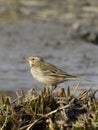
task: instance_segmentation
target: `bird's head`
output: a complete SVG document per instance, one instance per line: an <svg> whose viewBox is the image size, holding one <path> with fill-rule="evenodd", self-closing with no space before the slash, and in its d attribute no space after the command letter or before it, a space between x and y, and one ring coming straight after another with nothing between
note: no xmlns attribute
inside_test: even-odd
<svg viewBox="0 0 98 130"><path fill-rule="evenodd" d="M36 63L44 61L42 57L38 56L32 56L25 59L29 62L30 66L37 64Z"/></svg>

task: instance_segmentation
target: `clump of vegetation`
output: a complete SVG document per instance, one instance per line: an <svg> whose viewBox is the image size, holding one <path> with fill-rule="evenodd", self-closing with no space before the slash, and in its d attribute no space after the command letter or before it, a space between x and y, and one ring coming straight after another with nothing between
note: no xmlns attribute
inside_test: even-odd
<svg viewBox="0 0 98 130"><path fill-rule="evenodd" d="M46 92L45 88L42 92L38 93L37 93L34 88L28 92L27 96L26 94L25 96L23 92L16 92L18 98L12 101L10 97L8 97L2 96L0 110L0 130L89 130L97 130L98 128L98 101L95 96L95 93L98 91L89 89L82 91L77 97L76 94L79 86L79 82L75 87L72 93L69 86L66 92L63 88L59 88L56 94L54 94L49 92Z"/></svg>

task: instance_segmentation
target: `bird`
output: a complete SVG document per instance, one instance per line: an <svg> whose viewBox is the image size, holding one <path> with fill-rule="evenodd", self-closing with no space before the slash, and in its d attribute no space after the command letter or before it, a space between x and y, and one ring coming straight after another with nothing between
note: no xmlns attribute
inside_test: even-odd
<svg viewBox="0 0 98 130"><path fill-rule="evenodd" d="M71 80L85 80L85 79L78 76L73 75L69 74L66 72L65 72L54 65L45 61L41 56L31 56L25 59L29 62L29 63L31 71L31 73L35 79L42 83L46 86L50 87L52 89L57 87L57 85L63 82L65 82Z"/></svg>

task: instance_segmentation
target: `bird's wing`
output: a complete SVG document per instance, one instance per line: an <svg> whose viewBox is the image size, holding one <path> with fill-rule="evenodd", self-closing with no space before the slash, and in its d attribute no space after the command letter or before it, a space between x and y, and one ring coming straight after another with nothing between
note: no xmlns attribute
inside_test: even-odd
<svg viewBox="0 0 98 130"><path fill-rule="evenodd" d="M45 65L41 64L42 66L41 66L43 73L48 75L49 76L54 76L68 78L77 78L79 77L75 76L69 74L65 72L53 65L49 63L45 62L44 64Z"/></svg>
<svg viewBox="0 0 98 130"><path fill-rule="evenodd" d="M69 74L68 73L63 71L55 66L47 62L44 62L44 64L40 64L41 67L40 67L42 70L44 75L51 76L55 76L59 78L61 77L66 79L67 80L84 80L89 82L93 82L93 81L80 77L75 75Z"/></svg>

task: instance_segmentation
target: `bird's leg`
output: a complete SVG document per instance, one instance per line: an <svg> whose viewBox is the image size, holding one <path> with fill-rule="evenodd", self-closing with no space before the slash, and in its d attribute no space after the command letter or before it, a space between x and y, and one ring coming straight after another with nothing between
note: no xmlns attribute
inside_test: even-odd
<svg viewBox="0 0 98 130"><path fill-rule="evenodd" d="M51 94L53 89L53 86L49 84L46 84L45 89L46 87L46 92L47 94Z"/></svg>
<svg viewBox="0 0 98 130"><path fill-rule="evenodd" d="M58 85L54 85L53 89L55 89L57 86Z"/></svg>
<svg viewBox="0 0 98 130"><path fill-rule="evenodd" d="M46 94L51 94L53 90L58 86L56 85L46 84L45 86Z"/></svg>
<svg viewBox="0 0 98 130"><path fill-rule="evenodd" d="M51 94L53 90L57 87L57 85L53 85L49 84L48 87L49 93Z"/></svg>
<svg viewBox="0 0 98 130"><path fill-rule="evenodd" d="M47 84L45 84L45 93L48 94L49 92L49 85Z"/></svg>

